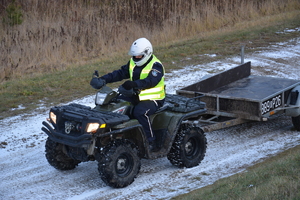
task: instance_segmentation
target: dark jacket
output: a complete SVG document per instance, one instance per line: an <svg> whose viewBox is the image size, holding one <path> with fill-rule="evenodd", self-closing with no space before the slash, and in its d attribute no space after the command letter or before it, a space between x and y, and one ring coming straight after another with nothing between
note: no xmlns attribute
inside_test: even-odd
<svg viewBox="0 0 300 200"><path fill-rule="evenodd" d="M133 81L135 81L137 85L137 89L148 89L153 87L157 85L160 81L164 74L163 66L159 63L154 63L152 69L147 78L143 79L140 79L140 74L143 68L150 62L153 57L153 55L144 65L139 67L135 66L133 73ZM105 83L110 83L120 81L124 79L128 79L130 78L129 69L129 61L127 64L122 66L119 70L116 70L101 77L103 79L107 82Z"/></svg>
<svg viewBox="0 0 300 200"><path fill-rule="evenodd" d="M163 66L159 63L157 62L153 64L152 69L149 74L145 79L140 79L140 75L143 69L153 58L153 56L151 56L149 60L142 66L138 67L138 66L135 67L133 73L133 81L137 84L137 88L135 89L147 89L151 88L155 86L159 83L161 79L164 75L164 71ZM129 62L125 65L124 65L119 69L100 77L106 81L106 83L110 83L114 82L121 81L124 79L128 79L130 78L129 69ZM163 105L164 100L163 100L156 101L159 103L159 107Z"/></svg>

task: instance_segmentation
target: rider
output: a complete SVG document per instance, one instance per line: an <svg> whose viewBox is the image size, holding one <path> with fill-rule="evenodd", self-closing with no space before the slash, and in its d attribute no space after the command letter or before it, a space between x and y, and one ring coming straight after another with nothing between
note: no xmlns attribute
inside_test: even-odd
<svg viewBox="0 0 300 200"><path fill-rule="evenodd" d="M152 43L145 38L140 38L133 42L128 53L132 57L126 65L124 65L119 69L105 75L99 78L93 77L90 83L91 86L96 89L100 89L105 84L120 81L124 79L129 79L122 84L118 89L121 98L132 103L134 106L133 113L133 117L136 118L143 127L145 133L151 148L154 152L156 149L156 145L154 142L155 136L151 127L149 116L155 113L164 103L165 96L164 73L164 68L162 64L153 53Z"/></svg>

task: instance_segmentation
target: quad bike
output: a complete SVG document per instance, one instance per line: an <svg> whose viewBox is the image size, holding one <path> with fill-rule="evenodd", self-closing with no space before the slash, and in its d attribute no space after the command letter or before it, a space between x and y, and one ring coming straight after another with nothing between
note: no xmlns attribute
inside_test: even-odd
<svg viewBox="0 0 300 200"><path fill-rule="evenodd" d="M50 165L59 170L70 170L75 168L80 162L93 161L98 161L98 169L101 179L108 185L112 187L119 188L125 187L132 183L139 172L141 165L141 158L148 159L154 159L166 156L173 165L181 168L186 167L188 168L196 166L203 160L206 152L207 143L205 135L201 128L195 125L193 121L206 112L205 104L198 99L204 95L199 95L193 98L167 94L164 106L159 109L156 113L150 116L152 124L152 128L156 137L157 151L151 151L150 147L144 133L143 127L139 124L137 120L131 117L131 113L133 106L128 102L118 99L119 94L115 91L105 85L97 92L95 100L95 108L73 103L68 105L53 107L50 109L48 122L44 121L42 129L48 136L45 146L46 158Z"/></svg>

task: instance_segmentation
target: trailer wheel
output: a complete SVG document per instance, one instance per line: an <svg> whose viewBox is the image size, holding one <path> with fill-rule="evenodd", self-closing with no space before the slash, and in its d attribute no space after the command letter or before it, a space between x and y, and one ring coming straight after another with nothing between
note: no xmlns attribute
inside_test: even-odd
<svg viewBox="0 0 300 200"><path fill-rule="evenodd" d="M131 184L134 180L139 172L141 165L140 159L138 156L138 149L134 144L127 140L115 140L103 150L103 154L98 164L98 170L100 174L102 180L108 185L115 188L122 188L127 186Z"/></svg>
<svg viewBox="0 0 300 200"><path fill-rule="evenodd" d="M176 136L175 140L167 157L172 164L176 166L181 168L185 167L190 168L196 166L202 161L204 157L206 152L207 142L204 132L198 127L195 127L189 124L182 124Z"/></svg>
<svg viewBox="0 0 300 200"><path fill-rule="evenodd" d="M62 170L71 170L78 166L78 164L81 162L77 160L75 160L71 158L63 152L64 145L56 142L52 140L49 138L47 138L45 149L46 154L45 155L47 160L50 165L57 169Z"/></svg>
<svg viewBox="0 0 300 200"><path fill-rule="evenodd" d="M292 122L294 126L297 131L300 131L300 115L296 117L292 117Z"/></svg>

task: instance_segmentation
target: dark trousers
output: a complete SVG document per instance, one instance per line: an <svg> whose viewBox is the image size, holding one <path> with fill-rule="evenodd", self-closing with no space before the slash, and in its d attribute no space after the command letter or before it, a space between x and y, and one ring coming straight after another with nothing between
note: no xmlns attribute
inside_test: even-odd
<svg viewBox="0 0 300 200"><path fill-rule="evenodd" d="M121 95L119 98L127 101L132 103L134 106L133 113L133 117L139 121L143 128L147 138L149 142L153 142L155 140L155 136L153 132L150 119L150 115L154 114L163 104L164 102L164 100L153 101L153 100L138 101L138 98L134 97L132 97L128 98Z"/></svg>
<svg viewBox="0 0 300 200"><path fill-rule="evenodd" d="M134 108L133 113L134 118L136 118L143 127L146 134L146 136L149 142L151 142L155 140L155 136L154 134L151 126L150 115L154 114L158 108L159 108L157 103L154 101L146 100L148 101L142 101L137 104Z"/></svg>

